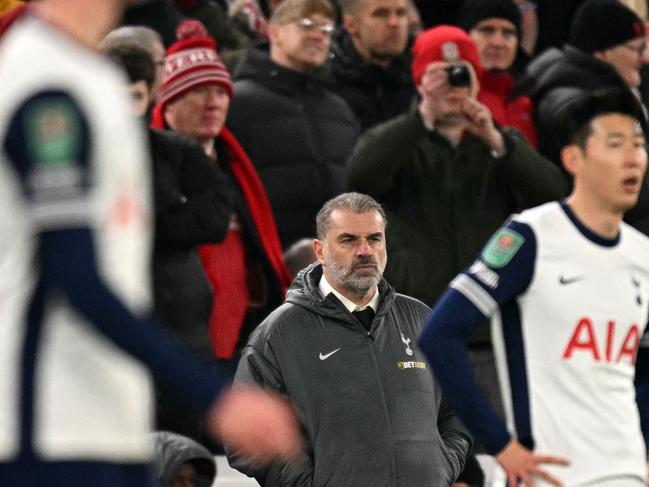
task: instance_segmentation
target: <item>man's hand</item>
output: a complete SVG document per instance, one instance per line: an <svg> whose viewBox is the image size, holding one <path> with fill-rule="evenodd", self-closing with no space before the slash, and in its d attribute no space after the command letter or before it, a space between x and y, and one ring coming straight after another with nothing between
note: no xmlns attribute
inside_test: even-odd
<svg viewBox="0 0 649 487"><path fill-rule="evenodd" d="M535 454L519 443L516 439L512 439L502 451L495 456L497 460L505 471L508 481L508 485L513 487L518 485L519 478L524 483L525 487L534 487L532 477L537 476L554 485L559 487L563 485L560 481L540 468L540 464L570 465L567 460L559 457Z"/></svg>
<svg viewBox="0 0 649 487"><path fill-rule="evenodd" d="M448 76L445 70L448 64L444 62L432 62L427 67L421 79L421 81L417 89L421 97L419 105L419 112L425 126L431 131L434 126L434 122L438 115L439 107L439 101L443 99L449 91Z"/></svg>
<svg viewBox="0 0 649 487"><path fill-rule="evenodd" d="M222 394L208 414L208 428L213 435L234 451L256 463L264 464L276 459L286 462L291 461L301 453L302 445L297 419L290 405L277 395L250 387L237 386Z"/></svg>
<svg viewBox="0 0 649 487"><path fill-rule="evenodd" d="M468 122L466 130L483 140L491 149L495 153L499 155L504 155L506 149L502 134L497 130L493 122L492 114L488 108L477 100L473 98L468 98L463 102L462 110Z"/></svg>

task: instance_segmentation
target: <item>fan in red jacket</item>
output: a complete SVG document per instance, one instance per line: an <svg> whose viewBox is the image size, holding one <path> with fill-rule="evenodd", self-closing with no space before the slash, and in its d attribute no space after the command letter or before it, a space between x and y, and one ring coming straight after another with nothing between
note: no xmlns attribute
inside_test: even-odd
<svg viewBox="0 0 649 487"><path fill-rule="evenodd" d="M469 34L477 46L481 64L484 70L480 79L480 91L477 98L489 108L495 121L501 126L513 127L521 131L532 146L537 147L536 131L532 117L533 107L531 100L527 96L511 97L515 79L513 71L514 64L518 54L521 31L521 15L519 7L511 0L467 0L458 17L459 26Z"/></svg>

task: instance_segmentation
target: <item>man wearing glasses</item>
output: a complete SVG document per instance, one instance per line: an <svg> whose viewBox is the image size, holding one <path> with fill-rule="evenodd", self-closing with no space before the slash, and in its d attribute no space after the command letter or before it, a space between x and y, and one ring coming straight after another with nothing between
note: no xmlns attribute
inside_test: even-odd
<svg viewBox="0 0 649 487"><path fill-rule="evenodd" d="M540 151L560 166L558 139L561 135L556 128L558 110L581 93L602 88L615 88L632 91L640 100L638 89L641 81L640 68L647 60L645 30L643 22L634 12L617 0L587 0L576 13L571 26L568 43L562 51L555 49L547 51L529 65L525 76L521 83L521 90L530 96L535 108L535 120ZM625 215L625 221L649 235L649 186L646 175L638 204ZM645 135L649 129L646 108L643 107L643 116L640 122Z"/></svg>
<svg viewBox="0 0 649 487"><path fill-rule="evenodd" d="M334 9L328 0L286 0L277 7L270 19L269 31L270 45L254 46L248 51L235 73L234 93L228 119L228 125L250 156L268 193L284 250L298 239L315 236L315 215L324 202L344 190L345 163L359 135L359 125L354 115L343 100L327 90L322 68L329 55L331 36L334 29Z"/></svg>

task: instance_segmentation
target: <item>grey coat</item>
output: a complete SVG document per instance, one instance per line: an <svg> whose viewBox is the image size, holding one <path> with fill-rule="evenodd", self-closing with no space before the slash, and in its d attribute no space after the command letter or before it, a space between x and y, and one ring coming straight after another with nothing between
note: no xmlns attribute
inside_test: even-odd
<svg viewBox="0 0 649 487"><path fill-rule="evenodd" d="M285 303L275 311L256 329L243 353L235 379L238 383L256 383L286 395L295 408L302 424L306 452L299 460L287 465L275 463L268 468L256 468L229 454L231 465L267 486L404 487L448 487L462 470L471 442L469 434L443 401L439 387L415 342L430 308L417 300L397 293L383 280L379 286L381 302L368 333L333 294L323 299L317 287L323 270L319 264L313 264L299 274L289 292Z"/></svg>
<svg viewBox="0 0 649 487"><path fill-rule="evenodd" d="M162 431L152 434L154 445L154 465L156 477L160 487L170 487L173 474L183 463L190 462L194 465L197 473L197 487L211 487L216 477L216 464L213 456L206 448L189 438L175 433Z"/></svg>

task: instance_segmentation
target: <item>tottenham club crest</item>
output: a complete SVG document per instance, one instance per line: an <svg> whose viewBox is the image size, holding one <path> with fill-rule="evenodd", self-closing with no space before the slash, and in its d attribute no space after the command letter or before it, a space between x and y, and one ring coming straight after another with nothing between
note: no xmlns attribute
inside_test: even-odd
<svg viewBox="0 0 649 487"><path fill-rule="evenodd" d="M402 342L405 344L406 348L405 350L407 355L411 356L415 354L414 353L410 346L411 339L410 338L406 338L402 332L400 332Z"/></svg>

